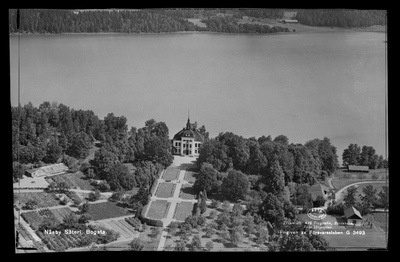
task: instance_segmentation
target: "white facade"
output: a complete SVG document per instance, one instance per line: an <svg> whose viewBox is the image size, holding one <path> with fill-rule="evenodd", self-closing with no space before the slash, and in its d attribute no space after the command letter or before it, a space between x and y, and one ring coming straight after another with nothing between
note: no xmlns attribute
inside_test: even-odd
<svg viewBox="0 0 400 262"><path fill-rule="evenodd" d="M185 138L183 136L181 140L173 140L173 146L174 150L173 154L187 155L192 156L198 156L199 154L199 150L201 146L202 142L198 141L195 141L194 138L189 138L191 137Z"/></svg>
<svg viewBox="0 0 400 262"><path fill-rule="evenodd" d="M191 126L189 118L188 121L185 128L184 128L175 135L172 140L172 153L176 155L198 156L202 144L204 140L203 135L196 129Z"/></svg>

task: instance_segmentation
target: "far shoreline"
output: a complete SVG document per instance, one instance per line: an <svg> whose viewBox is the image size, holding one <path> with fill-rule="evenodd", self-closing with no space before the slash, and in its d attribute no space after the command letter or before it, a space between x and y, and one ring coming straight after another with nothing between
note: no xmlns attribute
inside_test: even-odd
<svg viewBox="0 0 400 262"><path fill-rule="evenodd" d="M310 26L298 24L297 23L296 27L300 26L299 30L294 31L289 29L289 32L262 33L229 33L225 32L205 31L177 31L171 32L149 33L135 33L113 32L78 32L80 33L72 32L66 32L57 34L49 33L31 33L27 32L17 33L15 32L9 33L9 36L16 36L20 35L27 36L46 36L69 35L154 35L177 34L211 34L240 35L261 35L298 34L319 33L342 32L369 32L384 33L386 32L385 28L386 26L377 25L369 27L361 28L351 28L329 27L324 27Z"/></svg>

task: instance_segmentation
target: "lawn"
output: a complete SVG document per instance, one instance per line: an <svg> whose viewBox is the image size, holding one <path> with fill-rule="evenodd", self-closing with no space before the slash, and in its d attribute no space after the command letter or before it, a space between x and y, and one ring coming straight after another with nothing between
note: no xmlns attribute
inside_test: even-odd
<svg viewBox="0 0 400 262"><path fill-rule="evenodd" d="M182 185L179 198L190 200L195 199L195 190L194 190L192 185L188 184L183 184L185 185Z"/></svg>
<svg viewBox="0 0 400 262"><path fill-rule="evenodd" d="M158 187L155 195L158 197L165 198L171 197L173 196L176 185L173 183L160 183Z"/></svg>
<svg viewBox="0 0 400 262"><path fill-rule="evenodd" d="M195 173L191 171L186 171L185 174L184 180L190 183L194 183L196 179L195 177Z"/></svg>
<svg viewBox="0 0 400 262"><path fill-rule="evenodd" d="M88 213L92 218L94 221L99 220L112 218L124 216L132 215L130 212L125 209L121 207L117 206L117 203L111 202L103 202L99 203L91 204L90 203Z"/></svg>
<svg viewBox="0 0 400 262"><path fill-rule="evenodd" d="M184 202L177 203L175 211L173 218L179 221L184 221L188 216L192 214L193 206L193 204L194 203L182 201Z"/></svg>
<svg viewBox="0 0 400 262"><path fill-rule="evenodd" d="M166 169L162 178L165 180L174 180L178 179L180 171L179 169L172 167Z"/></svg>
<svg viewBox="0 0 400 262"><path fill-rule="evenodd" d="M157 201L152 201L149 207L149 209L146 216L149 218L157 219L161 219L166 217L170 206L170 202L168 202L165 200L155 200Z"/></svg>
<svg viewBox="0 0 400 262"><path fill-rule="evenodd" d="M343 222L343 218L327 215L321 222L331 222L331 228L319 228L314 226L314 231L333 231L344 232L339 235L322 235L328 241L330 246L339 249L339 250L347 248L359 248L382 247L386 247L385 233L381 229L374 227L370 228L369 226L362 227L358 227L339 225L333 224L336 222L340 223ZM312 223L316 223L305 215L306 214L302 214L297 217L303 221L309 221ZM353 233L357 231L363 231L366 233L363 235ZM347 229L350 234L345 234Z"/></svg>
<svg viewBox="0 0 400 262"><path fill-rule="evenodd" d="M68 173L54 176L46 178L46 182L50 183L53 181L57 183L58 182L63 182L67 183L70 187L74 189L91 190L95 189L95 187L94 186L90 184L89 180L85 178L84 174L79 171L75 173Z"/></svg>
<svg viewBox="0 0 400 262"><path fill-rule="evenodd" d="M38 192L23 192L21 193L15 192L22 207L23 207L28 200L32 200L36 201L37 205L36 208L41 208L55 206L60 205L59 199L58 201L54 193Z"/></svg>
<svg viewBox="0 0 400 262"><path fill-rule="evenodd" d="M388 225L389 213L372 213L368 215L371 221L373 221L375 225L383 230L383 231L388 232Z"/></svg>

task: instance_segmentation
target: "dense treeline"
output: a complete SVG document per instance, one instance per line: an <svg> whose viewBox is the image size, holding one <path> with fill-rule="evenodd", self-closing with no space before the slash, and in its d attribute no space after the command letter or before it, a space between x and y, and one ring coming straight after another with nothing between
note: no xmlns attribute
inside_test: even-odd
<svg viewBox="0 0 400 262"><path fill-rule="evenodd" d="M169 16L158 10L119 11L106 11L98 10L94 11L78 12L75 13L71 10L22 9L20 12L21 22L20 27L23 32L34 33L49 33L53 34L64 33L120 32L125 33L156 33L165 32L188 31L195 30L195 26L185 19L174 16ZM17 10L10 10L9 15L9 32L17 32L16 16Z"/></svg>
<svg viewBox="0 0 400 262"><path fill-rule="evenodd" d="M283 170L286 186L289 182L302 183L307 183L312 185L319 180L323 180L338 168L338 163L336 149L330 142L329 138L310 140L305 145L297 144L289 144L287 136L281 135L272 140L270 136L267 137L263 136L257 139L253 138L246 139L231 132L222 133L206 142L202 146L198 160L200 165L205 162L210 163L218 172L225 172L230 168L242 171L247 174L256 176L260 179L268 177L270 168L277 162L279 166Z"/></svg>
<svg viewBox="0 0 400 262"><path fill-rule="evenodd" d="M173 157L170 151L171 144L168 137L168 128L164 122L157 122L153 119L146 121L144 127L137 129L133 126L128 132L127 119L123 116L119 117L110 112L102 121L90 110L74 110L63 104L44 102L38 108L29 103L20 107L12 107L12 153L14 176L15 181L22 177L23 172L28 166L40 166L44 164L63 162L73 171L77 171L79 167L85 173L95 175L108 182L112 190L130 190L133 186L137 186L149 188L156 178L162 168L169 166L173 162ZM84 159L89 155L89 150L96 144L102 147L95 152L94 159L88 164L82 164ZM123 163L133 163L137 168L133 175Z"/></svg>
<svg viewBox="0 0 400 262"><path fill-rule="evenodd" d="M346 27L369 27L375 25L386 25L386 11L382 10L313 10L299 9L296 18L299 23L312 26L323 26Z"/></svg>
<svg viewBox="0 0 400 262"><path fill-rule="evenodd" d="M21 21L20 27L22 32L33 33L48 33L52 34L65 33L83 33L110 32L133 33L155 33L185 31L208 31L238 33L270 33L287 31L287 28L275 27L270 27L266 25L248 24L245 25L237 23L237 19L242 18L242 12L236 10L232 16L216 16L216 10L170 10L156 9L152 10L116 11L97 10L93 11L77 12L70 10L23 9L20 13ZM9 32L17 32L16 14L17 10L10 10L9 15ZM208 28L201 28L186 20L198 16L204 17ZM265 15L272 13L265 10L261 13ZM222 9L221 12L226 13Z"/></svg>

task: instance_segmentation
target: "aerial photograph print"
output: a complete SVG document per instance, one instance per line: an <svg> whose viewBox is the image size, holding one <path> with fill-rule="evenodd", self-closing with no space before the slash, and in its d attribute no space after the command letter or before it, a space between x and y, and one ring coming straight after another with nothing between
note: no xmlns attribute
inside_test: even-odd
<svg viewBox="0 0 400 262"><path fill-rule="evenodd" d="M15 256L29 253L73 253L97 251L233 252L322 252L387 251L389 240L389 168L387 56L387 10L379 9L219 8L169 8L33 9L8 9L9 69L11 117L11 146Z"/></svg>

